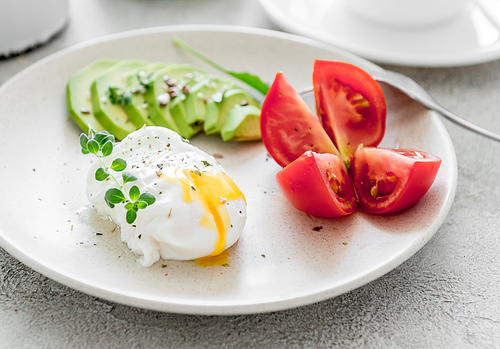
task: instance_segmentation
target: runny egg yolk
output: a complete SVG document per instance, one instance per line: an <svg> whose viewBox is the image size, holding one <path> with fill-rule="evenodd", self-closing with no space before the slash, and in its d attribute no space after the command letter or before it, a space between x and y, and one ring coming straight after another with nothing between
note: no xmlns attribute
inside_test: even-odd
<svg viewBox="0 0 500 349"><path fill-rule="evenodd" d="M202 257L195 260L196 264L202 267L217 266L228 266L229 254L225 249L223 252L216 256L212 256Z"/></svg>
<svg viewBox="0 0 500 349"><path fill-rule="evenodd" d="M225 250L227 235L229 229L231 225L230 218L226 205L227 201L235 200L241 197L246 202L245 197L230 177L221 172L210 171L204 172L196 171L188 169L183 169L179 175L178 170L175 171L175 177L170 177L162 173L161 178L166 182L180 185L182 192L182 198L184 202L190 204L197 200L205 208L205 213L200 222L200 226L213 230L218 233L213 252L202 259L219 255ZM207 264L213 265L206 259Z"/></svg>

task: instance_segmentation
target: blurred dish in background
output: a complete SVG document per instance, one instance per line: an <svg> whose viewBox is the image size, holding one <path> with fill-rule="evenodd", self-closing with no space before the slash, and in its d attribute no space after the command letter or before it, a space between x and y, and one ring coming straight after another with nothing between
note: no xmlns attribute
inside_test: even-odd
<svg viewBox="0 0 500 349"><path fill-rule="evenodd" d="M368 0L345 0L344 4L351 12L365 20L384 26L411 27L418 29L421 27L437 25L454 19L465 11L472 0Z"/></svg>
<svg viewBox="0 0 500 349"><path fill-rule="evenodd" d="M263 7L275 24L287 31L319 40L342 48L376 62L403 65L438 67L455 66L474 64L500 59L500 0L462 0L454 2L454 7L447 15L437 9L446 7L447 0L435 1L430 5L428 0L420 2L421 6L435 6L434 10L418 11L412 10L415 15L414 20L397 21L398 17L393 17L394 21L389 20L389 15L382 19L384 5L392 0L370 3L363 0L355 0L351 3L347 0L260 0ZM374 3L379 5L378 11L373 8L359 8L363 3L372 7ZM426 20L417 15L426 12L432 13ZM372 11L375 17L367 19ZM359 6L354 11L352 6Z"/></svg>
<svg viewBox="0 0 500 349"><path fill-rule="evenodd" d="M68 0L0 0L0 57L6 57L20 53L41 44L45 43L63 28L68 18Z"/></svg>

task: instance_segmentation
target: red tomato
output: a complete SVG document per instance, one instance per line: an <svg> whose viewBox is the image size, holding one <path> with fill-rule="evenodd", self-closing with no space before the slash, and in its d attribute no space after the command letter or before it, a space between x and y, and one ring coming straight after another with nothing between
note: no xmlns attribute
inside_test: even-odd
<svg viewBox="0 0 500 349"><path fill-rule="evenodd" d="M318 217L339 217L347 215L353 212L357 205L352 183L342 160L337 156L333 154L318 154L311 151L307 151L302 155L279 172L276 175L277 182L283 194L293 206L299 210Z"/></svg>
<svg viewBox="0 0 500 349"><path fill-rule="evenodd" d="M367 146L377 146L381 141L385 132L386 110L386 102L382 91L378 83L366 72L360 68L349 63L330 61L316 60L314 64L313 79L313 84L316 102L317 113L326 131L333 141L344 158L347 158L354 153L360 144Z"/></svg>
<svg viewBox="0 0 500 349"><path fill-rule="evenodd" d="M327 134L319 121L311 111L283 74L281 72L276 74L276 77L267 94L261 110L261 127L262 139L269 153L278 164L284 167L296 159L307 150L311 150L315 152L339 154L332 141Z"/></svg>
<svg viewBox="0 0 500 349"><path fill-rule="evenodd" d="M406 208L417 202L429 189L434 181L441 163L441 159L434 155L424 152L411 149L395 149L364 147L356 151L350 168L354 184L358 197L360 206L368 213L381 214L396 212Z"/></svg>

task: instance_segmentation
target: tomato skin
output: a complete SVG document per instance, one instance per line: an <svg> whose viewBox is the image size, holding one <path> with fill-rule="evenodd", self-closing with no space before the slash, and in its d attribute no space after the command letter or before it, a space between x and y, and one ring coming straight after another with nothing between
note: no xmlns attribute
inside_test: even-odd
<svg viewBox="0 0 500 349"><path fill-rule="evenodd" d="M320 153L328 153L339 154L332 141L327 134L319 121L299 95L293 88L282 72L276 74L275 79L266 96L261 109L261 118L260 122L262 138L268 152L279 165L284 167L302 155L305 151L310 150Z"/></svg>
<svg viewBox="0 0 500 349"><path fill-rule="evenodd" d="M367 146L377 146L381 141L385 133L386 115L386 101L380 86L368 73L356 66L345 62L316 60L314 64L313 81L317 112L324 128L344 158L354 153L360 144Z"/></svg>
<svg viewBox="0 0 500 349"><path fill-rule="evenodd" d="M278 184L283 194L293 206L299 210L314 216L331 218L344 216L353 212L356 208L357 204L350 177L341 159L337 156L333 154L319 154L309 151L302 155L279 172L277 173L276 178Z"/></svg>
<svg viewBox="0 0 500 349"><path fill-rule="evenodd" d="M400 211L416 203L431 187L437 175L442 160L434 155L424 152L411 149L397 149L362 147L356 151L350 169L360 205L366 212L374 214L385 214Z"/></svg>

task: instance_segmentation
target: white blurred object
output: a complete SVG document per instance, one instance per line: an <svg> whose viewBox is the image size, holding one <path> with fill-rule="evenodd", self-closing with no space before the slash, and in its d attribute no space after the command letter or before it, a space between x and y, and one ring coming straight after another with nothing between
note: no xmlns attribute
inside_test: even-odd
<svg viewBox="0 0 500 349"><path fill-rule="evenodd" d="M68 0L0 0L0 56L7 56L21 52L39 44L43 44L64 27L68 17Z"/></svg>
<svg viewBox="0 0 500 349"><path fill-rule="evenodd" d="M403 27L415 27L435 25L451 20L466 10L469 0L366 0L345 0L345 6L355 14L365 19L378 24Z"/></svg>
<svg viewBox="0 0 500 349"><path fill-rule="evenodd" d="M342 48L370 60L383 63L418 66L443 67L476 64L500 59L500 0L309 0L260 0L263 7L275 24L286 31L305 36ZM419 4L414 8L405 13L389 22L389 18L400 10L383 8L389 4L401 8L406 3ZM366 13L364 17L356 11Z"/></svg>

